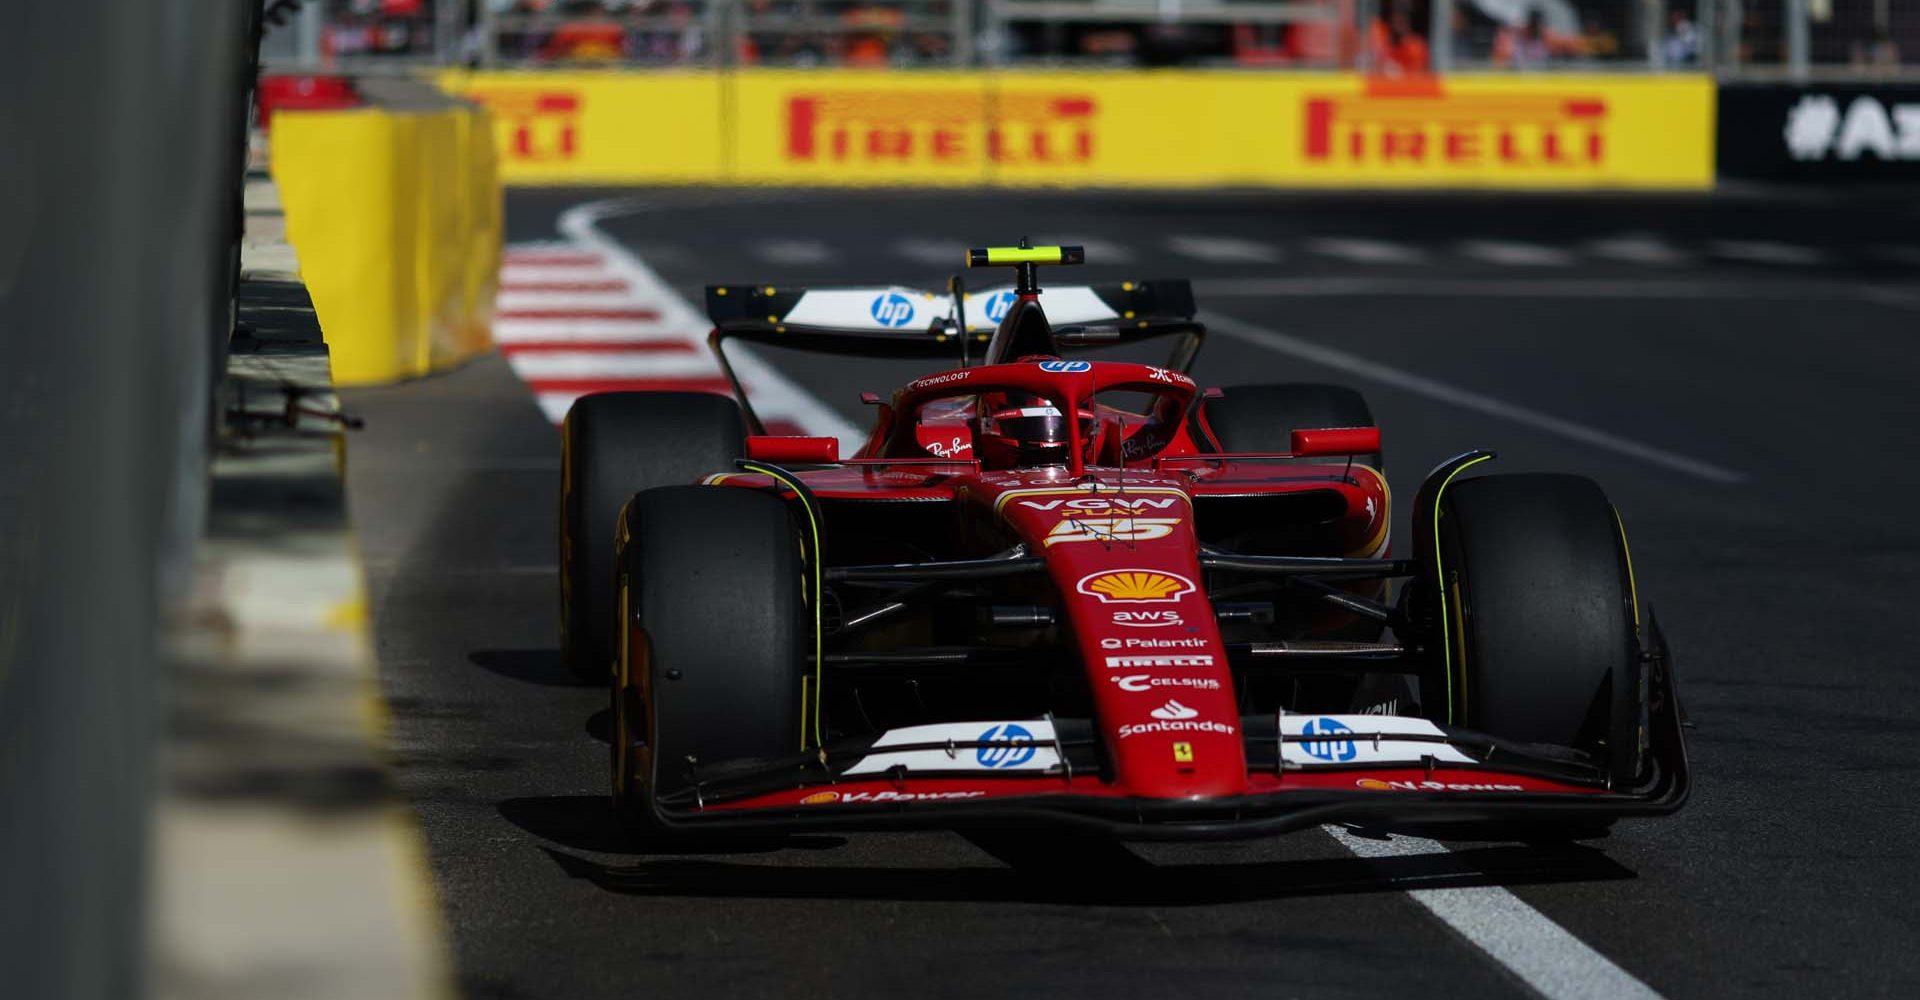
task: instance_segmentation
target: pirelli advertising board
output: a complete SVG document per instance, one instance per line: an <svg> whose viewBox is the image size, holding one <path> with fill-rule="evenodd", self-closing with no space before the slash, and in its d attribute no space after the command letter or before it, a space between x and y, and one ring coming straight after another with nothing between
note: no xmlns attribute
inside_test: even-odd
<svg viewBox="0 0 1920 1000"><path fill-rule="evenodd" d="M494 113L504 176L511 183L719 183L857 185L1010 185L1586 188L1701 189L1712 185L1714 165L1714 87L1703 76L1459 76L1413 81L1369 79L1349 74L1267 74L1160 71L1125 73L899 73L750 71L733 74L453 74L443 84L484 102Z"/></svg>

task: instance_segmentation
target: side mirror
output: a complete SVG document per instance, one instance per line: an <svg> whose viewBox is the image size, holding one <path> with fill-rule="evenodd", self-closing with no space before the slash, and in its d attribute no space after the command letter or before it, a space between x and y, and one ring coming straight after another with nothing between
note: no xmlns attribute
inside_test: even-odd
<svg viewBox="0 0 1920 1000"><path fill-rule="evenodd" d="M1291 437L1291 450L1294 455L1306 457L1345 456L1378 452L1381 446L1380 430L1377 426L1366 427L1304 429L1293 430Z"/></svg>
<svg viewBox="0 0 1920 1000"><path fill-rule="evenodd" d="M778 464L833 464L839 462L839 440L830 436L763 436L749 435L746 439L746 458Z"/></svg>

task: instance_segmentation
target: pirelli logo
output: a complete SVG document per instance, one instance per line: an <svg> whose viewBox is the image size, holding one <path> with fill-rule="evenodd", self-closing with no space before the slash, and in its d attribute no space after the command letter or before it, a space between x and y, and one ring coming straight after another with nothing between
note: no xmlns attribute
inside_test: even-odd
<svg viewBox="0 0 1920 1000"><path fill-rule="evenodd" d="M786 159L796 163L955 165L984 162L1042 165L1074 165L1093 160L1097 107L1094 98L1085 94L985 93L941 90L825 91L794 96L786 104Z"/></svg>
<svg viewBox="0 0 1920 1000"><path fill-rule="evenodd" d="M1520 172L1535 170L1580 171L1604 167L1607 159L1608 104L1602 97L1584 94L1532 93L1449 94L1437 82L1372 82L1361 96L1309 96L1305 106L1304 155L1308 163L1335 166L1479 167Z"/></svg>
<svg viewBox="0 0 1920 1000"><path fill-rule="evenodd" d="M485 106L503 134L502 154L509 159L524 162L567 161L577 158L579 150L579 118L583 101L577 93L565 91L511 90L476 90L465 95Z"/></svg>

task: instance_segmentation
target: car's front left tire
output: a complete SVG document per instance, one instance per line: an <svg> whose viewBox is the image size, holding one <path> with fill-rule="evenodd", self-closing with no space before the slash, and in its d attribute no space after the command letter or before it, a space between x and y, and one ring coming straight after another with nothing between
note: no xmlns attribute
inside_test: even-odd
<svg viewBox="0 0 1920 1000"><path fill-rule="evenodd" d="M768 493L722 486L659 487L635 495L625 509L616 594L618 633L611 688L613 716L613 801L624 826L639 832L659 832L654 801L689 788L696 767L726 761L791 759L801 752L810 729L803 717L802 683L812 646L813 619L805 599L807 570L793 519L785 502Z"/></svg>

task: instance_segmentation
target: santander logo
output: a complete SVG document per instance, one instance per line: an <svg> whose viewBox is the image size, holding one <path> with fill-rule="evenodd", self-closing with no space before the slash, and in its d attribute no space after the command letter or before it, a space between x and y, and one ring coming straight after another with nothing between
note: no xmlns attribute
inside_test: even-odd
<svg viewBox="0 0 1920 1000"><path fill-rule="evenodd" d="M1167 721L1176 721L1192 719L1199 715L1198 711L1184 705L1173 699L1169 699L1162 707L1150 711L1150 715L1155 718Z"/></svg>

